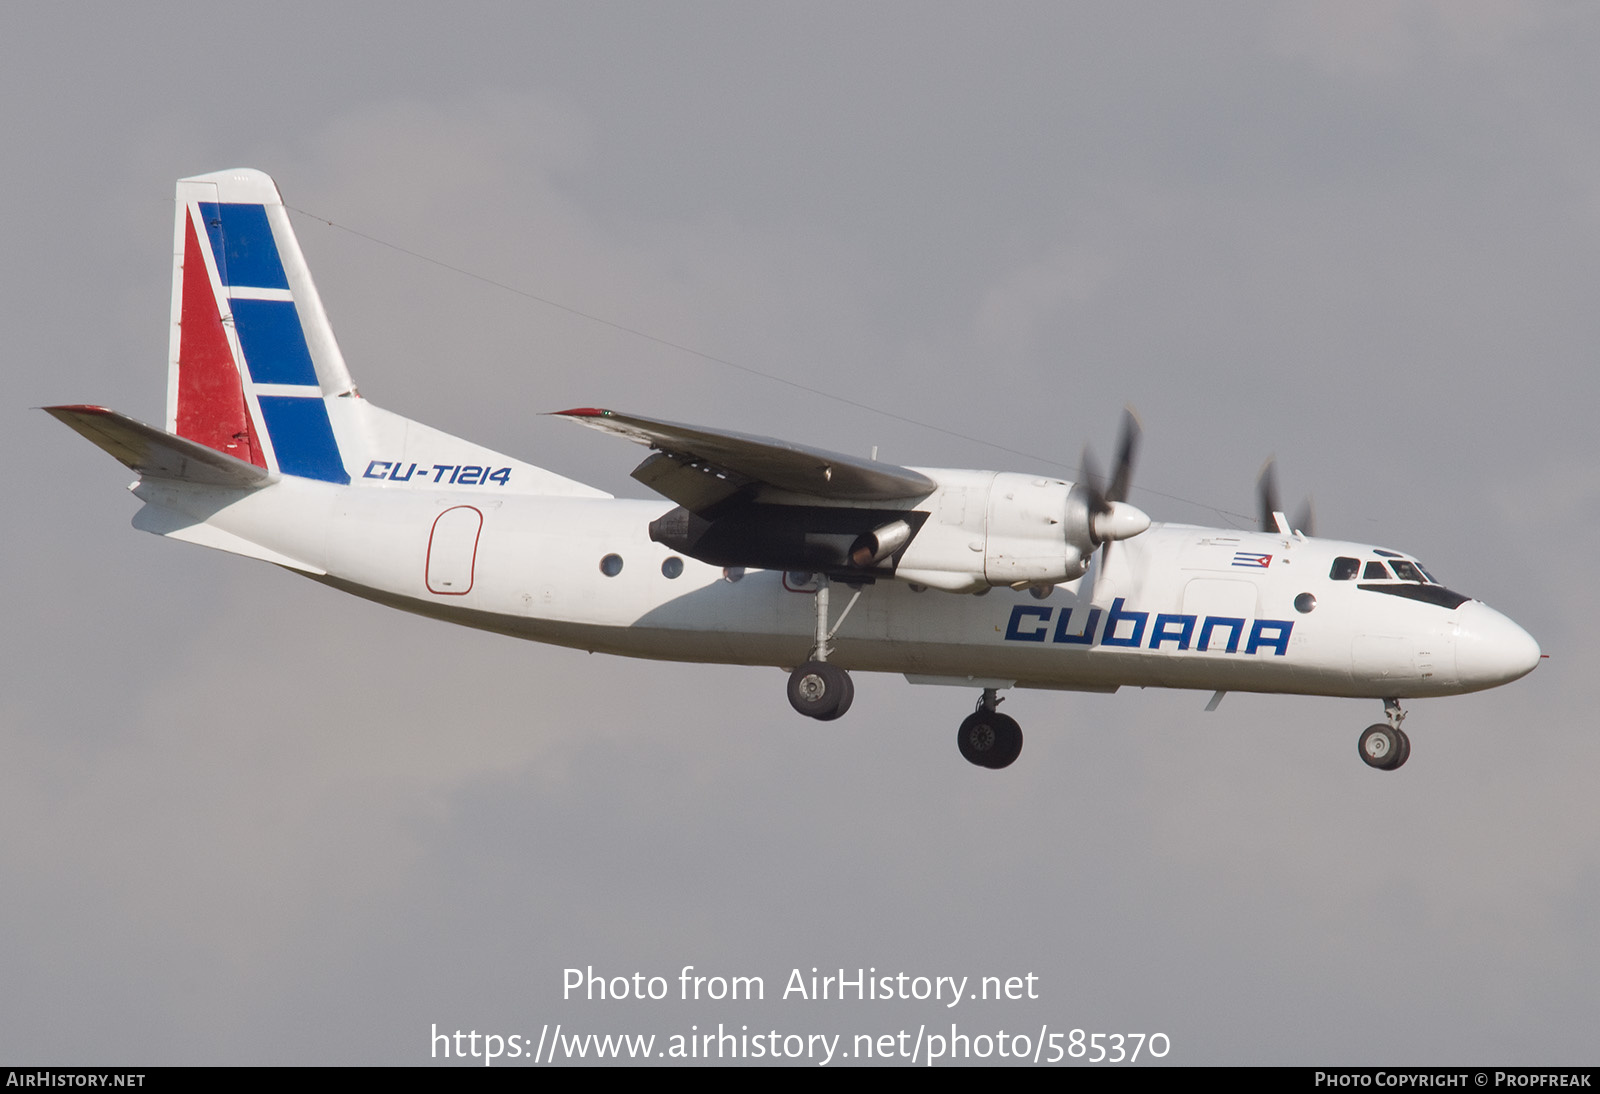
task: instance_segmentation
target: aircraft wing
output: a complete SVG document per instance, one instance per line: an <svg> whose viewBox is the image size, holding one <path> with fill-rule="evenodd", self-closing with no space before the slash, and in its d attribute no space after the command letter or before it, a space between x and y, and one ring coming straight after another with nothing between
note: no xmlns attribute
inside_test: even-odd
<svg viewBox="0 0 1600 1094"><path fill-rule="evenodd" d="M557 413L580 424L628 438L657 451L633 471L633 477L692 512L702 512L748 487L764 485L781 491L813 496L824 503L918 499L932 493L937 485L925 475L903 467L768 438L628 415L604 409L578 408Z"/></svg>

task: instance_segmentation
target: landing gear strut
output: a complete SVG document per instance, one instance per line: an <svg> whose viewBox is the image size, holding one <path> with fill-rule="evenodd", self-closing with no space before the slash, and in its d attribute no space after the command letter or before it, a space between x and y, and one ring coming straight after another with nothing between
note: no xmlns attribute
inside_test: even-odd
<svg viewBox="0 0 1600 1094"><path fill-rule="evenodd" d="M1023 736L1019 724L1013 719L997 712L998 699L996 689L986 688L978 702L975 711L962 722L958 731L957 742L962 756L970 763L992 769L999 769L1009 766L1019 756L1023 743Z"/></svg>
<svg viewBox="0 0 1600 1094"><path fill-rule="evenodd" d="M834 720L847 712L853 700L854 692L853 682L846 670L827 662L832 650L831 641L861 593L859 589L831 629L828 625L829 597L829 579L820 573L817 577L818 586L814 596L815 622L815 640L808 660L793 671L789 680L787 692L790 703L798 713L820 720Z"/></svg>
<svg viewBox="0 0 1600 1094"><path fill-rule="evenodd" d="M1400 727L1407 713L1400 707L1398 699L1390 698L1384 700L1388 723L1377 723L1367 728L1361 735L1358 746L1362 760L1371 767L1382 770L1394 770L1403 765L1409 757L1411 750L1409 738Z"/></svg>

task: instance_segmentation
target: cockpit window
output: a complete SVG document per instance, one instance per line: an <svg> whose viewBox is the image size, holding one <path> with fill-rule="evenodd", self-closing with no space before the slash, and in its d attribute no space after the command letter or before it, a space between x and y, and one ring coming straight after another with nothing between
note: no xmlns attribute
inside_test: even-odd
<svg viewBox="0 0 1600 1094"><path fill-rule="evenodd" d="M1436 578L1419 563L1417 563L1418 568L1422 573L1428 582L1434 584L1439 584L1438 579Z"/></svg>
<svg viewBox="0 0 1600 1094"><path fill-rule="evenodd" d="M1331 580L1342 581L1351 580L1356 577L1360 569L1360 559L1340 556L1334 560L1329 576Z"/></svg>
<svg viewBox="0 0 1600 1094"><path fill-rule="evenodd" d="M1382 562L1368 560L1364 569L1363 580L1371 581L1376 580L1390 580L1390 575Z"/></svg>
<svg viewBox="0 0 1600 1094"><path fill-rule="evenodd" d="M1394 560L1390 564L1396 575L1400 580L1421 583L1425 581L1424 574L1413 564L1404 560Z"/></svg>

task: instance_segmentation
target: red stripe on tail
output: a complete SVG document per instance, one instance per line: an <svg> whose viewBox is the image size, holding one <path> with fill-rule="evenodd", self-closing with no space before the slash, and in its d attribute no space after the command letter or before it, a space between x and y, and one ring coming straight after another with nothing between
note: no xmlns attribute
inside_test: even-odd
<svg viewBox="0 0 1600 1094"><path fill-rule="evenodd" d="M176 422L177 434L265 469L264 455L253 430L244 397L240 375L227 340L192 218L186 218Z"/></svg>

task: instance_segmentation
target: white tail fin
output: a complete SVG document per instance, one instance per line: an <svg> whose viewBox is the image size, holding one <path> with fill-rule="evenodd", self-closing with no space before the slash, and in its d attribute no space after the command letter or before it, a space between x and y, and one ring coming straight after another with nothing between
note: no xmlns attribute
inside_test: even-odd
<svg viewBox="0 0 1600 1094"><path fill-rule="evenodd" d="M413 489L438 483L538 493L608 496L584 485L378 409L360 399L336 341L275 183L260 170L236 169L179 180L177 190L167 412L167 431L272 472L335 483Z"/></svg>
<svg viewBox="0 0 1600 1094"><path fill-rule="evenodd" d="M259 171L239 169L181 180L177 188L167 427L172 432L273 471L339 483L349 482L323 397L343 395L353 387L273 180Z"/></svg>

